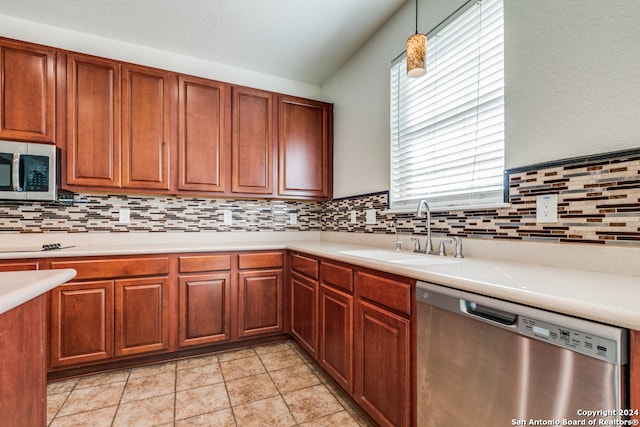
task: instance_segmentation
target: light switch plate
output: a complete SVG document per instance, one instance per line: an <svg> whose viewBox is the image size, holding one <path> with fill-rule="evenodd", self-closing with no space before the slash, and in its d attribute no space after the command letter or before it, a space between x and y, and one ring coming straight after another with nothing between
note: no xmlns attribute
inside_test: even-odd
<svg viewBox="0 0 640 427"><path fill-rule="evenodd" d="M232 218L232 212L228 210L224 210L226 211L223 211L223 217L224 225L232 225L233 221Z"/></svg>
<svg viewBox="0 0 640 427"><path fill-rule="evenodd" d="M536 203L536 219L537 223L557 223L557 194L546 194L537 196Z"/></svg>
<svg viewBox="0 0 640 427"><path fill-rule="evenodd" d="M375 224L377 223L376 216L376 210L374 209L370 209L365 211L366 213L366 224Z"/></svg>
<svg viewBox="0 0 640 427"><path fill-rule="evenodd" d="M350 223L352 224L356 224L357 222L357 214L355 210L351 210L350 213Z"/></svg>
<svg viewBox="0 0 640 427"><path fill-rule="evenodd" d="M119 223L125 224L129 224L130 222L130 209L128 208L121 208L119 211L119 220L118 218Z"/></svg>

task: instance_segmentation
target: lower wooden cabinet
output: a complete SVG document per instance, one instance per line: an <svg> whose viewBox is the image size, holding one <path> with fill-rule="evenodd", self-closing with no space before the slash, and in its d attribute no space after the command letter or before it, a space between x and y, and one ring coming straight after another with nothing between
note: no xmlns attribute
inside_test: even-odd
<svg viewBox="0 0 640 427"><path fill-rule="evenodd" d="M231 336L231 282L230 273L212 273L195 275L179 276L179 314L178 321L179 327L178 331L179 337L178 346L183 347L208 344L229 340Z"/></svg>
<svg viewBox="0 0 640 427"><path fill-rule="evenodd" d="M318 307L319 314L318 331L318 360L321 365L344 390L353 392L353 296L345 292L339 291L322 283L320 287Z"/></svg>
<svg viewBox="0 0 640 427"><path fill-rule="evenodd" d="M313 356L315 356L317 351L317 308L318 282L309 278L293 272L291 276L291 304L292 308L291 319L291 333L305 350Z"/></svg>
<svg viewBox="0 0 640 427"><path fill-rule="evenodd" d="M0 407L1 425L9 427L36 426L46 426L46 357L45 353L46 343L46 295L41 295L26 302L0 315Z"/></svg>
<svg viewBox="0 0 640 427"><path fill-rule="evenodd" d="M55 368L106 360L113 357L114 285L114 280L107 280L66 284L55 288L51 292L50 333L50 367Z"/></svg>
<svg viewBox="0 0 640 427"><path fill-rule="evenodd" d="M357 401L380 426L411 426L411 369L410 320L366 301L358 299L356 303L355 336L355 367L356 371L355 396Z"/></svg>
<svg viewBox="0 0 640 427"><path fill-rule="evenodd" d="M128 356L137 354L167 350L169 346L169 313L168 280L165 276L148 278L117 280L115 284L115 356Z"/></svg>
<svg viewBox="0 0 640 427"><path fill-rule="evenodd" d="M238 272L238 337L247 337L282 332L283 328L283 272L281 268L272 270L244 271Z"/></svg>

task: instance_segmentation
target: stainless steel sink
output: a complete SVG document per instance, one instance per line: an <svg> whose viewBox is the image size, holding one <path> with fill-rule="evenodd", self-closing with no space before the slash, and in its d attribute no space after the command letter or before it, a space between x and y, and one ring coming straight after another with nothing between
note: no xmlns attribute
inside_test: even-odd
<svg viewBox="0 0 640 427"><path fill-rule="evenodd" d="M455 259L432 255L418 254L387 250L372 249L370 250L354 250L338 251L341 253L347 255L369 259L416 267L457 263L463 262L459 259Z"/></svg>

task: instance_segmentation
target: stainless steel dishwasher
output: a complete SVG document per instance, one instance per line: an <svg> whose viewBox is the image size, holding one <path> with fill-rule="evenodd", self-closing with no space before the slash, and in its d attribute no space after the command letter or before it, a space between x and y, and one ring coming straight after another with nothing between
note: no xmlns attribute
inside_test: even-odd
<svg viewBox="0 0 640 427"><path fill-rule="evenodd" d="M417 375L418 426L494 427L520 425L623 425L601 423L626 419L627 398L625 376L627 361L627 330L545 311L424 282L418 282L417 294Z"/></svg>

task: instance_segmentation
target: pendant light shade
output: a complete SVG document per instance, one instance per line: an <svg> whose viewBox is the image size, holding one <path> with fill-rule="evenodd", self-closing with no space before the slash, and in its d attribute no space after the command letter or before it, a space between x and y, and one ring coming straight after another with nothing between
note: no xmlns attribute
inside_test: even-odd
<svg viewBox="0 0 640 427"><path fill-rule="evenodd" d="M426 35L416 33L407 40L406 58L407 60L407 76L413 78L420 77L426 74L426 41L427 43Z"/></svg>
<svg viewBox="0 0 640 427"><path fill-rule="evenodd" d="M427 40L426 35L418 33L418 0L416 0L415 3L416 10L415 15L416 26L414 35L408 38L406 51L407 73L408 77L413 78L421 77L426 74L426 46Z"/></svg>

